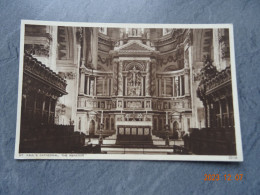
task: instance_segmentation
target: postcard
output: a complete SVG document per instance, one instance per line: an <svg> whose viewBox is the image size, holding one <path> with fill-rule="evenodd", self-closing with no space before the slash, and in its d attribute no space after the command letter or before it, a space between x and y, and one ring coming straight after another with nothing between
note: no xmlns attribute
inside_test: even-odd
<svg viewBox="0 0 260 195"><path fill-rule="evenodd" d="M82 23L21 20L21 29L19 79L15 159L73 159L132 160L162 160L201 161L243 161L241 134L240 129L233 31L233 24L148 24Z"/></svg>

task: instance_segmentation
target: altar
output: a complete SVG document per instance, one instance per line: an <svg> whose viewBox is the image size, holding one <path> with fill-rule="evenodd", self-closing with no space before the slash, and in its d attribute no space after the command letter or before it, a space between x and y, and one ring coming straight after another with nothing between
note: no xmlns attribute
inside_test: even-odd
<svg viewBox="0 0 260 195"><path fill-rule="evenodd" d="M150 121L118 121L117 126L116 135L117 133L117 139L116 143L119 144L152 144L152 122Z"/></svg>

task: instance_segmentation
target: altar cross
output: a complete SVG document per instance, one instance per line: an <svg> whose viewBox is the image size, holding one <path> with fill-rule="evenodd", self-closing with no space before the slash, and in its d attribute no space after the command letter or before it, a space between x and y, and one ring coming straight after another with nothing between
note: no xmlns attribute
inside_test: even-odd
<svg viewBox="0 0 260 195"><path fill-rule="evenodd" d="M133 77L133 86L136 86L136 74L140 71L135 69L137 68L134 66L133 70L128 71L131 72Z"/></svg>

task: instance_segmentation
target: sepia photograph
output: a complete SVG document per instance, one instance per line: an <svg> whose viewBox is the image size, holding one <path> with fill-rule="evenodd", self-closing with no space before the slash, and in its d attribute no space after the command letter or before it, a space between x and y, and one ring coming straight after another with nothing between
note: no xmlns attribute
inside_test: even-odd
<svg viewBox="0 0 260 195"><path fill-rule="evenodd" d="M238 105L233 30L233 26L229 24L177 24L111 24L34 21L23 20L21 24L20 61L15 159L93 159L116 160L160 160L217 161L243 161Z"/></svg>

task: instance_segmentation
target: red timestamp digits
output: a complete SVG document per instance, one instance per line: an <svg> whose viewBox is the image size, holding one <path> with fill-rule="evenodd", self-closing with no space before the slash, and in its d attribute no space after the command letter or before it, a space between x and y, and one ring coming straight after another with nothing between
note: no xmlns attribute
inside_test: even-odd
<svg viewBox="0 0 260 195"><path fill-rule="evenodd" d="M219 181L220 177L220 175L218 174L204 174L205 178L204 177L204 181Z"/></svg>
<svg viewBox="0 0 260 195"><path fill-rule="evenodd" d="M243 178L243 174L236 174L233 178L231 174L225 174L224 177L220 177L220 174L204 174L204 181L219 181L221 178L227 181L241 181Z"/></svg>
<svg viewBox="0 0 260 195"><path fill-rule="evenodd" d="M224 178L225 176L225 180L230 181L234 180L235 179L237 181L241 181L243 177L243 174L236 174L233 180L233 178L232 178L231 174L227 174L227 176L225 173Z"/></svg>

